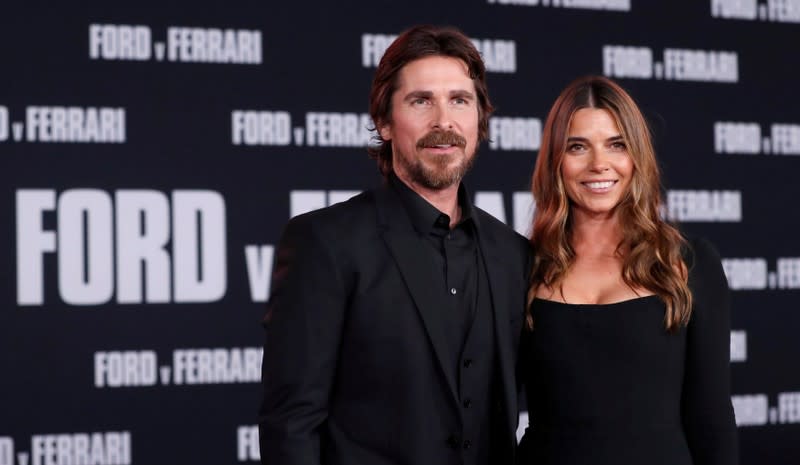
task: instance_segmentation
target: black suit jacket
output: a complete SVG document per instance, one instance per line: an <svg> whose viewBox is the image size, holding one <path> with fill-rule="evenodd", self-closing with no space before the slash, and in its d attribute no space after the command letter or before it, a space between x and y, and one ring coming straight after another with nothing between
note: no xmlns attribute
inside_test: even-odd
<svg viewBox="0 0 800 465"><path fill-rule="evenodd" d="M459 463L460 445L454 443L462 426L456 388L456 367L449 366L445 330L450 323L437 304L440 291L429 286L436 270L396 193L388 185L359 195L343 203L295 217L287 225L277 251L270 298L265 318L266 336L263 365L264 396L259 419L262 463L274 465L317 464L436 464ZM500 448L505 460L513 456L518 415L514 368L524 310L529 255L527 241L484 211L476 208L475 221L491 291L501 403L496 406L502 418Z"/></svg>

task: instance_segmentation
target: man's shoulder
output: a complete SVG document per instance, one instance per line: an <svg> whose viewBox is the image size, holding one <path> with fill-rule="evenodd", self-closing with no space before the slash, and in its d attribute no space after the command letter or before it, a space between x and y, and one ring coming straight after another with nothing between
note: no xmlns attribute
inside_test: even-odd
<svg viewBox="0 0 800 465"><path fill-rule="evenodd" d="M478 208L474 209L479 220L480 226L479 234L482 238L481 243L487 247L489 260L500 260L500 263L513 273L517 273L521 277L525 277L522 286L526 285L531 266L532 254L532 248L529 240L487 212Z"/></svg>
<svg viewBox="0 0 800 465"><path fill-rule="evenodd" d="M322 208L310 211L296 216L290 219L287 225L288 229L321 229L328 230L351 229L356 226L360 226L367 222L375 222L375 190L367 190L347 200Z"/></svg>
<svg viewBox="0 0 800 465"><path fill-rule="evenodd" d="M513 244L519 247L527 248L529 243L528 239L523 236L507 225L489 213L478 207L473 207L475 213L478 218L482 232L492 237L493 239L503 243Z"/></svg>

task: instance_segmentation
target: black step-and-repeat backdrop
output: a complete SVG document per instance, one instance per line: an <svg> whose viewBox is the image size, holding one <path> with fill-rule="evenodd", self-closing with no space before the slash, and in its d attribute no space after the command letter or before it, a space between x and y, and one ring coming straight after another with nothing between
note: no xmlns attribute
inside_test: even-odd
<svg viewBox="0 0 800 465"><path fill-rule="evenodd" d="M485 57L496 112L490 124L492 142L484 146L468 183L477 204L525 234L533 207L527 190L546 112L562 87L577 76L596 72L619 80L637 99L651 122L665 176L667 214L688 232L709 237L720 250L733 294L731 345L733 394L744 465L795 464L800 456L800 305L799 183L800 161L800 0L575 0L395 1L228 2L118 6L60 6L44 9L5 3L0 21L0 218L0 243L5 259L0 269L0 465L224 464L259 460L256 421L263 333L260 325L276 243L285 220L296 214L335 203L381 181L364 148L370 143L367 96L372 73L394 35L415 23L454 24L468 33Z"/></svg>

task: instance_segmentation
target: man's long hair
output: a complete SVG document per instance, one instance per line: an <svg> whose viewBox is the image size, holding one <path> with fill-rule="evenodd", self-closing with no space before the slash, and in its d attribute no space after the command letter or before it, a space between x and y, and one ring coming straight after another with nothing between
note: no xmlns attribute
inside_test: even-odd
<svg viewBox="0 0 800 465"><path fill-rule="evenodd" d="M572 220L569 200L561 172L570 124L575 113L582 108L606 109L613 118L627 146L634 168L631 182L617 207L622 239L617 248L618 253L624 250L622 274L623 281L632 288L645 288L659 296L666 305L665 324L667 330L674 331L689 321L693 297L688 286L688 273L681 252L686 242L678 230L661 217L662 201L660 175L648 126L636 103L626 91L608 78L597 76L588 76L574 81L564 89L550 110L543 132L541 145L532 179L532 191L536 204L531 240L535 250L529 295L528 324L532 327L533 321L530 307L538 285L544 285L554 290L560 286L570 266L575 261L575 252L570 243Z"/></svg>
<svg viewBox="0 0 800 465"><path fill-rule="evenodd" d="M485 67L480 54L468 37L455 28L421 25L406 30L390 45L381 59L373 79L370 95L369 109L375 130L391 122L392 107L391 103L392 97L398 86L398 76L401 69L411 61L430 56L440 56L457 58L465 63L477 93L479 122L478 127L478 143L488 139L488 119L494 108L489 99L486 83ZM368 150L371 158L376 159L381 173L385 176L392 172L392 141L383 140L379 130Z"/></svg>

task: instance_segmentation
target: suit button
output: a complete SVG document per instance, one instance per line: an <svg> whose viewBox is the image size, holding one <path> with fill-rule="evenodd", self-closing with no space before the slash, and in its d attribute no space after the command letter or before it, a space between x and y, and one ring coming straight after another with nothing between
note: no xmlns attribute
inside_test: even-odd
<svg viewBox="0 0 800 465"><path fill-rule="evenodd" d="M463 447L466 451L466 449L470 449L472 444L470 440L465 440L463 444Z"/></svg>
<svg viewBox="0 0 800 465"><path fill-rule="evenodd" d="M464 408L468 408L471 407L472 403L471 399L465 399L463 402L463 404Z"/></svg>
<svg viewBox="0 0 800 465"><path fill-rule="evenodd" d="M471 359L465 359L463 363L463 365L465 368L469 368L473 364L473 360Z"/></svg>
<svg viewBox="0 0 800 465"><path fill-rule="evenodd" d="M454 449L458 448L458 447L460 443L459 439L456 435L452 435L448 437L446 441L447 445Z"/></svg>

